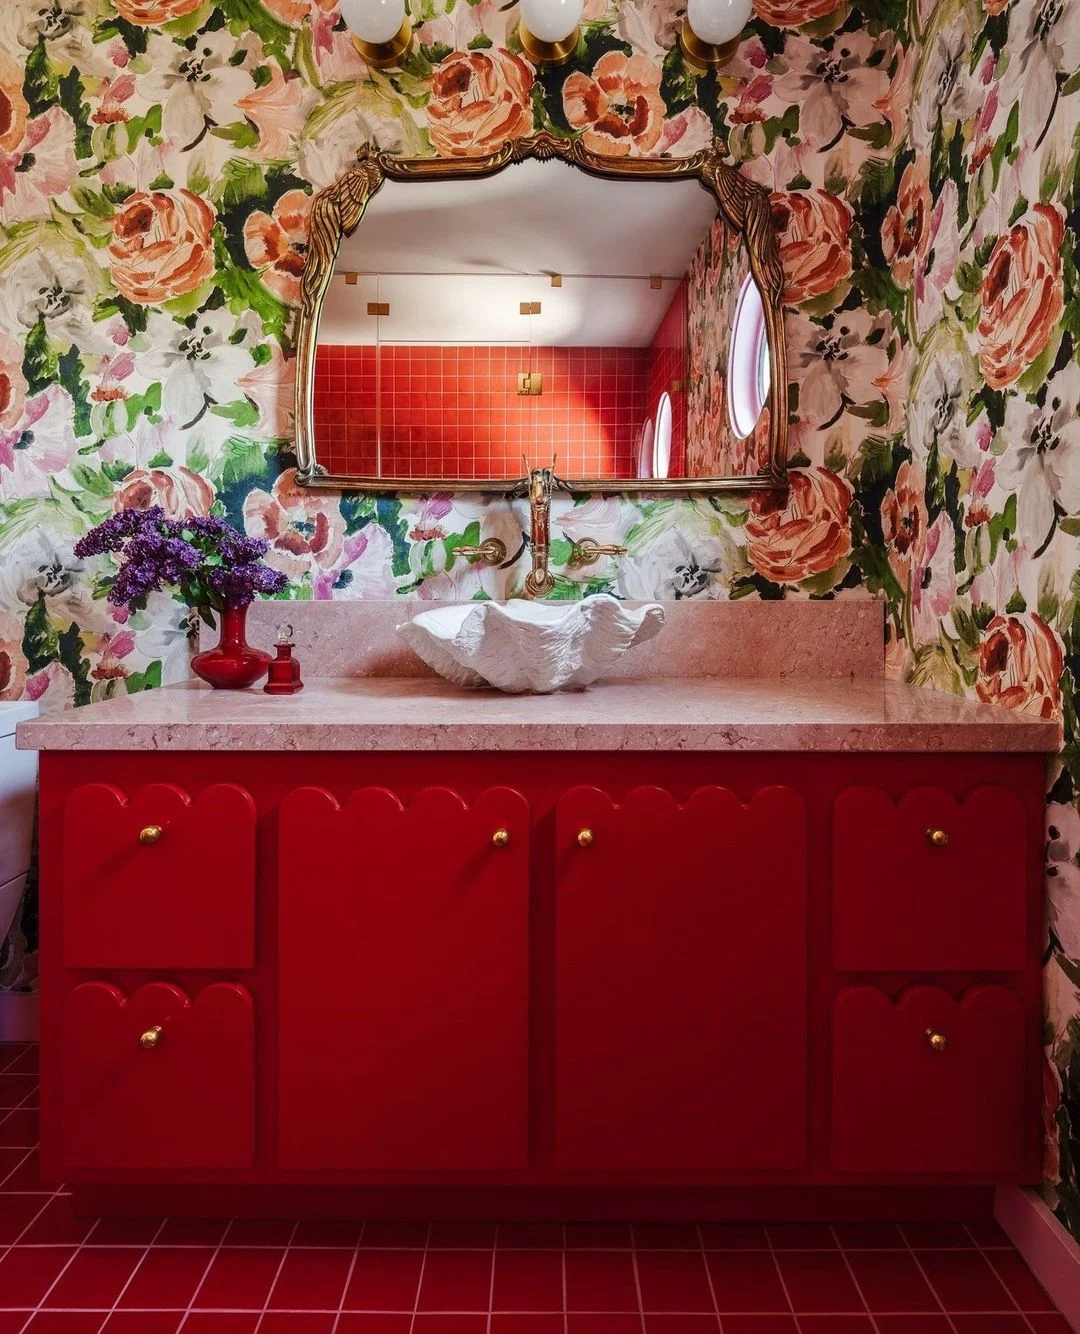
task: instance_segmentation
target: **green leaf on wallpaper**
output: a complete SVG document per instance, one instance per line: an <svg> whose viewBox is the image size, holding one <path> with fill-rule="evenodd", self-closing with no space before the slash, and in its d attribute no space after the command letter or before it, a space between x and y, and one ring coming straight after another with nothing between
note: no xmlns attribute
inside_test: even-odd
<svg viewBox="0 0 1080 1334"><path fill-rule="evenodd" d="M289 318L289 310L262 282L259 275L250 270L240 268L228 261L217 273L217 282L228 302L230 311L238 316L250 309L258 315L262 322L264 333L278 339L282 337Z"/></svg>
<svg viewBox="0 0 1080 1334"><path fill-rule="evenodd" d="M254 148L258 145L260 137L258 129L249 120L242 120L223 126L214 127L210 132L213 137L230 142L235 148L242 151Z"/></svg>
<svg viewBox="0 0 1080 1334"><path fill-rule="evenodd" d="M234 426L239 429L244 429L255 426L259 419L258 409L247 397L223 404L216 404L211 407L210 411L212 415L226 419Z"/></svg>
<svg viewBox="0 0 1080 1334"><path fill-rule="evenodd" d="M293 30L273 16L260 0L218 0L218 6L224 15L230 31L234 36L241 37L249 31L256 32L267 52L277 57L284 70L292 70L291 51L295 35Z"/></svg>
<svg viewBox="0 0 1080 1334"><path fill-rule="evenodd" d="M443 539L444 557L448 565L458 558L468 564L468 557L456 557L456 549L461 546L474 546L479 544L480 536L480 520L474 520L466 528L464 532L449 534Z"/></svg>
<svg viewBox="0 0 1080 1334"><path fill-rule="evenodd" d="M23 373L30 394L39 393L56 381L58 374L58 357L48 338L43 316L39 315L38 319L27 335L24 346Z"/></svg>
<svg viewBox="0 0 1080 1334"><path fill-rule="evenodd" d="M1021 614L1027 611L1027 602L1017 588L1013 593L1008 600L1005 607L1006 614Z"/></svg>
<svg viewBox="0 0 1080 1334"><path fill-rule="evenodd" d="M781 118L769 118L764 124L765 154L772 152L778 139L782 136L786 138L795 135L799 128L799 108L795 106L789 106Z"/></svg>
<svg viewBox="0 0 1080 1334"><path fill-rule="evenodd" d="M74 622L57 637L57 657L61 664L68 669L74 681L74 705L79 706L90 702L92 688L89 673L89 663L85 654L80 628Z"/></svg>
<svg viewBox="0 0 1080 1334"><path fill-rule="evenodd" d="M1030 203L1024 195L1019 193L1008 218L1007 226L1011 228L1014 224L1020 220L1027 211Z"/></svg>
<svg viewBox="0 0 1080 1334"><path fill-rule="evenodd" d="M27 59L24 72L23 93L30 116L37 116L42 114L57 102L59 94L59 81L51 66L43 39L39 38Z"/></svg>
<svg viewBox="0 0 1080 1334"><path fill-rule="evenodd" d="M73 478L82 490L102 498L111 498L114 492L114 482L100 469L91 467L85 464L71 465L70 471Z"/></svg>
<svg viewBox="0 0 1080 1334"><path fill-rule="evenodd" d="M677 43L667 53L663 61L660 94L670 115L690 106L696 105L698 94L698 78L683 59L681 49Z"/></svg>
<svg viewBox="0 0 1080 1334"><path fill-rule="evenodd" d="M470 40L467 46L467 50L475 50L491 48L493 44L492 40L486 33L480 32Z"/></svg>
<svg viewBox="0 0 1080 1334"><path fill-rule="evenodd" d="M124 127L127 140L126 153L133 153L143 139L153 141L161 135L162 113L162 108L161 104L156 104L149 109L145 116L137 116L128 121Z"/></svg>
<svg viewBox="0 0 1080 1334"><path fill-rule="evenodd" d="M391 570L395 576L406 575L410 569L409 556L408 523L401 513L402 505L399 497L377 496L375 508L377 519L380 525L391 537L392 545Z"/></svg>
<svg viewBox="0 0 1080 1334"><path fill-rule="evenodd" d="M971 293L977 292L981 288L982 278L982 271L978 265L969 260L962 260L956 267L956 282L961 291Z"/></svg>
<svg viewBox="0 0 1080 1334"><path fill-rule="evenodd" d="M138 672L130 673L125 682L126 694L140 693L148 689L160 688L162 681L162 664L161 660L154 660L144 672Z"/></svg>
<svg viewBox="0 0 1080 1334"><path fill-rule="evenodd" d="M1012 105L1004 131L996 140L990 154L990 160L993 167L993 178L995 186L998 184L1001 166L1010 153L1017 141L1019 130L1019 100Z"/></svg>
<svg viewBox="0 0 1080 1334"><path fill-rule="evenodd" d="M82 76L77 68L73 67L59 82L59 98L61 107L67 112L75 126L75 152L77 158L82 159L94 156L91 141L92 133L88 108L82 97Z"/></svg>
<svg viewBox="0 0 1080 1334"><path fill-rule="evenodd" d="M58 358L57 365L59 382L71 396L74 407L74 434L80 437L92 434L89 382L83 377L81 355L78 348L73 346Z"/></svg>
<svg viewBox="0 0 1080 1334"><path fill-rule="evenodd" d="M864 210L891 199L896 187L896 179L893 161L885 158L870 157L864 165L860 173L861 185L861 203ZM810 188L810 181L802 176L805 185L793 186L789 188Z"/></svg>
<svg viewBox="0 0 1080 1334"><path fill-rule="evenodd" d="M27 669L31 674L43 669L56 659L59 645L59 636L57 630L50 620L46 606L44 594L39 592L37 601L30 606L24 622L22 649L27 661Z"/></svg>
<svg viewBox="0 0 1080 1334"><path fill-rule="evenodd" d="M1076 537L1080 537L1080 516L1068 516L1059 520L1058 525L1059 530L1069 536Z"/></svg>

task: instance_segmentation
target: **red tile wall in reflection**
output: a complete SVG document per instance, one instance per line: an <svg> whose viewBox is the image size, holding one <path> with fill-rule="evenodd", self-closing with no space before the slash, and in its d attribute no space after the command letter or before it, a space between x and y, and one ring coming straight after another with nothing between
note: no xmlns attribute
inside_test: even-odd
<svg viewBox="0 0 1080 1334"><path fill-rule="evenodd" d="M383 476L518 477L524 472L523 453L532 465L546 463L557 453L559 474L569 477L633 477L638 439L645 408L649 349L604 347L417 346L413 345L353 346L319 345L313 398L318 456L330 471ZM518 395L517 374L530 369L544 375L542 396Z"/></svg>
<svg viewBox="0 0 1080 1334"><path fill-rule="evenodd" d="M655 422L658 404L662 393L668 391L672 405L672 443L669 476L676 477L682 475L685 453L687 409L686 383L689 371L688 356L688 312L689 282L685 277L676 288L670 304L653 337L647 356L645 406L646 414Z"/></svg>

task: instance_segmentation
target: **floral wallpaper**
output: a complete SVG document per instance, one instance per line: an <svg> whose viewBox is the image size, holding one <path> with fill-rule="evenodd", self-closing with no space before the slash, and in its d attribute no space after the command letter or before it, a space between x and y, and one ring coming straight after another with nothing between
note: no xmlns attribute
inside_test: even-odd
<svg viewBox="0 0 1080 1334"><path fill-rule="evenodd" d="M731 158L771 190L787 280L794 476L785 498L590 497L556 515L556 561L583 535L626 543L630 555L607 567L559 571L559 598L607 588L627 597L884 596L890 615L889 671L918 683L1064 719L1067 740L1049 790L1047 1000L1048 1189L1061 1216L1080 1235L1080 750L1073 695L1080 651L1080 295L1077 282L1080 25L1073 0L759 0L746 40L719 76L694 77L678 55L679 0L588 0L579 50L565 67L535 71L519 51L515 6L483 0L410 0L419 41L400 72L367 70L342 27L335 0L7 0L0 36L0 698L29 697L53 710L183 676L188 652L183 608L163 595L131 617L108 605L71 549L88 527L122 504L159 502L170 512L218 513L268 541L293 598L484 596L487 575L446 554L454 543L518 524L505 501L441 495L403 500L300 492L291 472L292 329L311 193L332 181L366 139L402 155L474 153L541 126L613 154L687 154L721 134ZM20 987L34 981L34 919L30 900L0 959L0 979Z"/></svg>

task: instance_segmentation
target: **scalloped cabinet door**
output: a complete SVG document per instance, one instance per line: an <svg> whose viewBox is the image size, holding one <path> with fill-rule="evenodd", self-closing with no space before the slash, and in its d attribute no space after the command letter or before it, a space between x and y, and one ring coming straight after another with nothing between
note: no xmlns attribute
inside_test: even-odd
<svg viewBox="0 0 1080 1334"><path fill-rule="evenodd" d="M205 986L193 999L177 987L160 981L141 987L129 997L111 984L97 981L77 985L64 1000L61 1024L62 1159L69 1168L180 1169L250 1167L254 1156L254 1035L252 998L243 987L227 982Z"/></svg>
<svg viewBox="0 0 1080 1334"><path fill-rule="evenodd" d="M975 788L960 802L944 788L926 787L911 790L896 803L887 792L871 787L850 787L837 796L834 812L835 873L834 878L833 947L834 965L841 970L959 971L1020 969L1025 965L1027 897L1027 836L1024 807L1015 793L999 785Z"/></svg>
<svg viewBox="0 0 1080 1334"><path fill-rule="evenodd" d="M1025 1168L1027 1072L1022 1004L1013 993L999 985L971 988L959 1001L935 986L910 989L896 1003L875 987L846 988L836 999L833 1012L832 1161L836 1170L852 1172L895 1172L999 1175L1020 1172Z"/></svg>
<svg viewBox="0 0 1080 1334"><path fill-rule="evenodd" d="M529 810L524 797L509 788L486 789L470 804L447 788L425 788L404 806L392 792L375 787L354 791L343 807L323 789L308 787L289 792L281 806L279 864L279 1155L283 1167L370 1170L520 1169L527 1162L528 914Z"/></svg>
<svg viewBox="0 0 1080 1334"><path fill-rule="evenodd" d="M67 799L63 821L63 961L67 968L207 969L251 967L254 961L255 806L250 794L236 784L216 784L202 789L194 798L177 786L162 783L141 787L129 797L112 785L96 783L77 787Z"/></svg>
<svg viewBox="0 0 1080 1334"><path fill-rule="evenodd" d="M801 796L781 786L760 790L746 807L729 791L714 786L697 790L684 807L659 788L639 788L618 803L596 788L579 787L563 794L557 812L556 989L556 1162L565 1169L697 1170L799 1168L806 1160L806 906L807 892L806 813Z"/></svg>

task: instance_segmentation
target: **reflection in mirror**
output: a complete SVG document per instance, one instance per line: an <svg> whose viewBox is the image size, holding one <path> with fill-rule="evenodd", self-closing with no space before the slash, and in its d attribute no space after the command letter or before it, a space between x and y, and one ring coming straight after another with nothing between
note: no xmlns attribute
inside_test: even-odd
<svg viewBox="0 0 1080 1334"><path fill-rule="evenodd" d="M353 235L342 240L321 312L314 374L314 425L317 462L334 475L432 484L520 478L528 467L555 465L559 476L573 480L623 481L751 476L769 467L769 350L763 302L751 274L745 239L717 214L715 197L694 179L665 182L599 179L562 163L529 160L488 178L383 183Z"/></svg>

